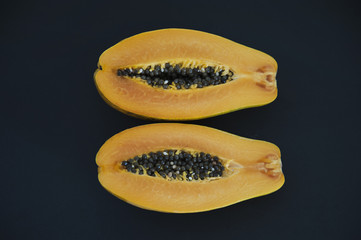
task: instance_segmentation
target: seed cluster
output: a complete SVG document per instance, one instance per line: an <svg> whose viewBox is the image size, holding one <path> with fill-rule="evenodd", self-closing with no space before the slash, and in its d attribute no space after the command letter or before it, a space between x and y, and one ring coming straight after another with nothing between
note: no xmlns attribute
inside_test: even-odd
<svg viewBox="0 0 361 240"><path fill-rule="evenodd" d="M164 178L173 179L192 181L193 180L203 180L207 178L220 177L223 175L224 167L217 156L211 156L210 154L200 153L191 154L185 151L169 150L163 150L165 151L151 152L148 154L144 154L122 162L121 164L128 172L137 173L140 175L146 174L154 177L158 175Z"/></svg>
<svg viewBox="0 0 361 240"><path fill-rule="evenodd" d="M233 73L232 71L223 69L219 67L210 66L204 67L191 67L180 63L171 65L170 63L167 63L162 66L162 65L149 66L145 68L133 68L117 69L117 76L125 76L139 78L143 79L149 85L156 87L161 87L165 89L174 88L179 90L182 89L188 89L192 87L201 88L208 86L215 85L223 84L227 82L232 80Z"/></svg>

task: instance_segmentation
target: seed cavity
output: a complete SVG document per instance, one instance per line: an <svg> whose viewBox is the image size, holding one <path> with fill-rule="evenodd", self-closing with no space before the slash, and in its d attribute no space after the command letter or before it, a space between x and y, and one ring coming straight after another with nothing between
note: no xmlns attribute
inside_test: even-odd
<svg viewBox="0 0 361 240"><path fill-rule="evenodd" d="M196 88L201 88L209 86L213 86L223 84L233 80L234 72L228 68L223 66L197 65L193 63L171 63L167 62L167 63L142 66L125 68L117 70L117 75L123 77L127 77L140 79L144 82L153 87L156 87L164 89L176 89L178 90Z"/></svg>
<svg viewBox="0 0 361 240"><path fill-rule="evenodd" d="M121 162L120 168L132 173L142 175L147 175L153 177L159 176L165 179L171 180L188 181L206 180L219 178L223 176L225 168L221 160L217 157L203 152L197 153L192 153L181 150L175 150L165 150L156 152L152 152L138 156L132 158Z"/></svg>

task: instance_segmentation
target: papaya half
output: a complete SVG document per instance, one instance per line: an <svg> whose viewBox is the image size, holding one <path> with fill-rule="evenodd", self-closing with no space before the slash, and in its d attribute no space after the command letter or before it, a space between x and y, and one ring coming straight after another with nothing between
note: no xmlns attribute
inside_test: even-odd
<svg viewBox="0 0 361 240"><path fill-rule="evenodd" d="M199 119L222 114L240 109L263 105L272 102L277 96L276 76L277 68L277 62L270 56L264 53L216 35L194 30L180 29L163 29L139 34L121 41L101 54L94 77L96 86L100 94L108 104L125 113L146 118L170 120L186 120Z"/></svg>
<svg viewBox="0 0 361 240"><path fill-rule="evenodd" d="M96 162L98 166L98 178L102 186L115 196L129 203L142 208L161 212L186 213L206 211L223 207L248 199L271 193L279 189L284 184L284 178L279 149L276 145L263 141L244 138L211 128L197 125L172 123L160 123L140 126L125 130L115 135L105 142L96 155Z"/></svg>

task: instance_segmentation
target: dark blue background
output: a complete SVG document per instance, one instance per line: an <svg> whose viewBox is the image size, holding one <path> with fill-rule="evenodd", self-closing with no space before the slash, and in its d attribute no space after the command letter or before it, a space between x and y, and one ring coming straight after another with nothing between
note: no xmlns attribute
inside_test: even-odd
<svg viewBox="0 0 361 240"><path fill-rule="evenodd" d="M2 3L0 12L1 110L0 239L154 239L158 238L173 239L360 239L360 170L360 124L361 64L360 55L361 29L359 9L355 1L183 1L9 1ZM268 53L279 62L278 81L279 95L275 102L263 107L239 111L221 116L192 122L213 127L242 136L270 141L281 148L286 184L275 193L209 212L183 215L158 213L137 208L117 199L101 187L97 179L96 153L105 140L123 129L151 122L129 117L109 107L98 94L93 82L93 74L99 57L102 52L122 39L144 31L169 27L191 28L216 34Z"/></svg>

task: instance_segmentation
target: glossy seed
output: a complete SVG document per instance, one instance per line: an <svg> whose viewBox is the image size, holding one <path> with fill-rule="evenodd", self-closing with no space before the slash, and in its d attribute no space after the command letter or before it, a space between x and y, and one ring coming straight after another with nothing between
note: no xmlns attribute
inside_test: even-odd
<svg viewBox="0 0 361 240"><path fill-rule="evenodd" d="M180 181L185 180L190 181L199 179L203 180L209 177L218 177L222 176L225 169L218 157L204 152L192 154L186 151L166 150L155 152L157 153L152 152L131 158L121 162L121 167L126 169L129 172L136 174L143 175L145 171L148 176L156 177L157 176L164 178L168 177L172 179L176 179Z"/></svg>
<svg viewBox="0 0 361 240"><path fill-rule="evenodd" d="M206 68L194 67L180 67L184 64L181 63L173 64L166 62L163 68L160 64L155 65L154 67L150 66L143 68L130 68L118 69L116 72L117 76L122 77L128 77L140 79L144 80L149 86L155 87L159 87L165 89L170 89L169 85L174 87L178 90L186 89L190 89L193 85L198 88L201 88L209 86L214 86L219 84L223 84L234 79L231 77L235 74L230 70L227 74L223 68L224 67L207 66Z"/></svg>

